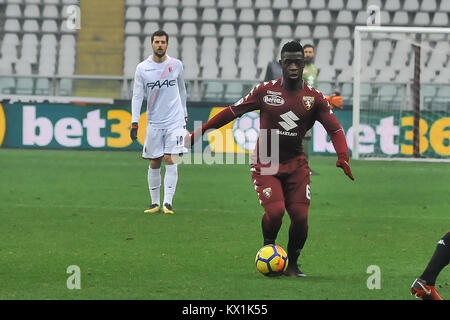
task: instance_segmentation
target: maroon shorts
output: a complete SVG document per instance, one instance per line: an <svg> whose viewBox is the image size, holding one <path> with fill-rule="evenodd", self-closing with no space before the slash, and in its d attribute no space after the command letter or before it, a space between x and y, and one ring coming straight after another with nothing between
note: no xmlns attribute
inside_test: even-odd
<svg viewBox="0 0 450 320"><path fill-rule="evenodd" d="M304 156L302 156L285 163L279 164L279 168L277 173L273 175L267 175L261 174L261 169L256 165L252 166L251 170L252 174L252 181L256 191L257 191L260 203L263 207L267 204L272 202L281 201L284 203L286 208L295 203L304 203L309 205L311 196L310 189L310 169Z"/></svg>

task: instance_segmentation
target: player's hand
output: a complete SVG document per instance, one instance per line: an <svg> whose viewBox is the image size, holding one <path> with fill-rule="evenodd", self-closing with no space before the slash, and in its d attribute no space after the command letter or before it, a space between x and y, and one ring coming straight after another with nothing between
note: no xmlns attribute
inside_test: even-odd
<svg viewBox="0 0 450 320"><path fill-rule="evenodd" d="M197 140L199 140L202 135L202 129L201 127L197 127L193 132L189 133L186 134L184 140L184 145L186 148L190 148L194 145Z"/></svg>
<svg viewBox="0 0 450 320"><path fill-rule="evenodd" d="M331 96L327 96L327 101L329 102L331 109L335 108L336 107L342 109L343 109L343 101L342 97L339 92L334 92Z"/></svg>
<svg viewBox="0 0 450 320"><path fill-rule="evenodd" d="M130 137L133 141L137 139L138 125L138 123L134 122L131 127L130 132Z"/></svg>
<svg viewBox="0 0 450 320"><path fill-rule="evenodd" d="M351 171L348 161L348 159L346 159L343 157L339 157L336 163L336 166L342 168L345 174L352 180L354 180L354 178Z"/></svg>

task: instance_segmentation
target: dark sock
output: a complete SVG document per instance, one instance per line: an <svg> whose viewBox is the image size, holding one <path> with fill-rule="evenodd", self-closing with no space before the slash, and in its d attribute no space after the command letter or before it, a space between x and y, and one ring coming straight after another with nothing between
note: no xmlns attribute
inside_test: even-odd
<svg viewBox="0 0 450 320"><path fill-rule="evenodd" d="M450 260L450 232L448 232L438 243L437 247L426 268L420 278L426 281L427 285L435 286L436 279L439 274L443 268L449 264Z"/></svg>

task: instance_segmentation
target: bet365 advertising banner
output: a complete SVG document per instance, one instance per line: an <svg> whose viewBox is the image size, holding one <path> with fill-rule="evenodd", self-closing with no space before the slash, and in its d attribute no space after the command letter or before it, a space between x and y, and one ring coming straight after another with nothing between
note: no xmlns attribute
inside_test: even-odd
<svg viewBox="0 0 450 320"><path fill-rule="evenodd" d="M131 118L130 105L95 105L15 103L13 104L0 104L0 147L22 148L59 149L135 150L141 150L145 139L146 113L141 114L137 141L132 142L129 136ZM376 118L371 117L371 123L360 122L360 138L359 153L369 155L399 157L413 155L413 114L402 113L401 117L387 112L378 114ZM249 112L220 129L207 134L204 138L202 150L208 146L212 152L224 153L251 153L255 147L259 131L259 112ZM445 113L429 113L423 112L420 121L420 152L425 156L436 158L450 157L450 115ZM196 126L205 122L223 109L222 107L207 106L203 103L190 102L188 106L189 118L187 128L190 132ZM310 154L334 154L334 148L321 124L316 123L312 131L312 139L309 144ZM343 127L351 151L353 147L352 110L337 110L335 114Z"/></svg>

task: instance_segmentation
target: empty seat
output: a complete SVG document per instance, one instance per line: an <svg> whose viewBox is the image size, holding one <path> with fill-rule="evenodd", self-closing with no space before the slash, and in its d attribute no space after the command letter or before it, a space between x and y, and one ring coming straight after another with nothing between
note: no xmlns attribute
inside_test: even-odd
<svg viewBox="0 0 450 320"><path fill-rule="evenodd" d="M407 11L414 11L414 12L419 10L419 4L418 0L404 0L403 7L404 10Z"/></svg>
<svg viewBox="0 0 450 320"><path fill-rule="evenodd" d="M165 22L163 25L163 30L169 35L171 39L170 40L178 35L179 33L178 25L174 22ZM158 29L158 25L156 22L155 25L151 30L153 31L151 33L147 33L145 34L150 34L154 32Z"/></svg>
<svg viewBox="0 0 450 320"><path fill-rule="evenodd" d="M126 0L126 5L129 6L140 6L141 4L141 0Z"/></svg>
<svg viewBox="0 0 450 320"><path fill-rule="evenodd" d="M39 25L37 21L38 20L25 20L23 26L23 31L30 32L39 32Z"/></svg>
<svg viewBox="0 0 450 320"><path fill-rule="evenodd" d="M347 26L337 26L334 32L334 38L339 39L344 39L351 38L350 28Z"/></svg>
<svg viewBox="0 0 450 320"><path fill-rule="evenodd" d="M307 25L297 25L294 32L294 37L297 39L311 38L311 31L309 26Z"/></svg>
<svg viewBox="0 0 450 320"><path fill-rule="evenodd" d="M4 30L6 31L13 32L19 32L21 28L20 25L19 20L15 19L6 19L4 26Z"/></svg>
<svg viewBox="0 0 450 320"><path fill-rule="evenodd" d="M185 22L187 23L183 23L181 27L181 35L186 36L196 36L197 34L197 28L195 23L189 22Z"/></svg>
<svg viewBox="0 0 450 320"><path fill-rule="evenodd" d="M258 22L273 22L274 20L273 11L270 9L261 9L258 13L257 18Z"/></svg>
<svg viewBox="0 0 450 320"><path fill-rule="evenodd" d="M237 78L238 70L237 66L234 64L230 64L222 67L221 74L221 78L224 79L235 79Z"/></svg>
<svg viewBox="0 0 450 320"><path fill-rule="evenodd" d="M344 7L344 1L342 0L332 0L334 1L329 1L328 5L328 9L331 10L342 10Z"/></svg>
<svg viewBox="0 0 450 320"><path fill-rule="evenodd" d="M287 0L276 0L278 1L273 1L272 7L275 9L282 9L289 8L289 1Z"/></svg>
<svg viewBox="0 0 450 320"><path fill-rule="evenodd" d="M441 1L439 9L439 12L450 12L450 1Z"/></svg>
<svg viewBox="0 0 450 320"><path fill-rule="evenodd" d="M317 39L329 38L329 31L328 26L322 25L316 25L314 28L312 36Z"/></svg>
<svg viewBox="0 0 450 320"><path fill-rule="evenodd" d="M330 82L334 81L336 71L335 70L332 66L324 66L320 68L320 71L317 78L317 81L324 82Z"/></svg>
<svg viewBox="0 0 450 320"><path fill-rule="evenodd" d="M181 2L181 6L184 7L196 7L197 5L197 0L182 0Z"/></svg>
<svg viewBox="0 0 450 320"><path fill-rule="evenodd" d="M257 8L270 8L271 6L271 1L269 0L257 0L259 1L255 1L254 6Z"/></svg>
<svg viewBox="0 0 450 320"><path fill-rule="evenodd" d="M291 37L292 35L292 30L290 26L288 25L278 25L276 28L275 33L275 37L280 38Z"/></svg>
<svg viewBox="0 0 450 320"><path fill-rule="evenodd" d="M222 24L221 24L219 28L219 36L226 37L236 36L235 35L235 33L234 24L226 23Z"/></svg>
<svg viewBox="0 0 450 320"><path fill-rule="evenodd" d="M26 5L24 11L24 17L29 18L38 18L40 17L40 13L39 8L37 5L33 5L29 4L31 5Z"/></svg>
<svg viewBox="0 0 450 320"><path fill-rule="evenodd" d="M218 19L218 13L216 9L217 8L205 8L203 11L202 16L202 20L205 21L212 21L216 22Z"/></svg>
<svg viewBox="0 0 450 320"><path fill-rule="evenodd" d="M326 8L325 0L313 0L315 1L311 1L309 7L311 9L322 9Z"/></svg>
<svg viewBox="0 0 450 320"><path fill-rule="evenodd" d="M307 0L295 0L297 1L292 1L291 6L292 9L304 9L308 8Z"/></svg>
<svg viewBox="0 0 450 320"><path fill-rule="evenodd" d="M405 11L396 11L393 17L392 22L393 25L408 25L409 21L408 13Z"/></svg>
<svg viewBox="0 0 450 320"><path fill-rule="evenodd" d="M243 66L240 71L239 78L243 80L255 80L257 76L257 70L255 66L251 64L246 64L248 65Z"/></svg>
<svg viewBox="0 0 450 320"><path fill-rule="evenodd" d="M254 35L254 30L252 25L250 24L240 24L238 28L237 35L239 37L253 37Z"/></svg>
<svg viewBox="0 0 450 320"><path fill-rule="evenodd" d="M217 0L217 6L220 8L232 8L234 7L234 3L233 0Z"/></svg>
<svg viewBox="0 0 450 320"><path fill-rule="evenodd" d="M125 18L127 20L137 20L141 18L141 11L139 7L129 7L126 9Z"/></svg>
<svg viewBox="0 0 450 320"><path fill-rule="evenodd" d="M220 20L228 22L232 22L236 21L236 13L234 9L235 8L224 8L221 13L220 18Z"/></svg>
<svg viewBox="0 0 450 320"><path fill-rule="evenodd" d="M281 23L286 23L293 22L295 21L294 12L293 10L289 9L281 9L278 16L278 22ZM278 2L277 0L276 2Z"/></svg>
<svg viewBox="0 0 450 320"><path fill-rule="evenodd" d="M449 23L448 16L448 14L443 12L436 12L433 17L431 25L439 27L441 26L444 27L448 27Z"/></svg>
<svg viewBox="0 0 450 320"><path fill-rule="evenodd" d="M253 50L257 47L256 42L254 37L253 36L251 37L243 37L241 40L240 45L240 49L243 50Z"/></svg>
<svg viewBox="0 0 450 320"><path fill-rule="evenodd" d="M207 65L203 66L202 74L202 78L205 79L216 79L218 76L219 72L219 68L215 62L214 60L214 63L208 63Z"/></svg>
<svg viewBox="0 0 450 320"><path fill-rule="evenodd" d="M198 6L201 7L215 7L215 0L200 0Z"/></svg>
<svg viewBox="0 0 450 320"><path fill-rule="evenodd" d="M428 11L433 12L437 10L437 5L435 0L428 0L426 1L422 1L420 9L420 11ZM446 2L444 1L446 0L442 1L440 2Z"/></svg>
<svg viewBox="0 0 450 320"><path fill-rule="evenodd" d="M362 0L347 0L347 3L346 8L349 10L357 11L362 9Z"/></svg>
<svg viewBox="0 0 450 320"><path fill-rule="evenodd" d="M368 17L369 17L367 12L365 11L358 11L355 17L355 24L358 25L366 25Z"/></svg>
<svg viewBox="0 0 450 320"><path fill-rule="evenodd" d="M296 19L296 22L299 23L303 24L312 23L314 19L313 16L312 11L310 10L305 9L303 10L298 11Z"/></svg>
<svg viewBox="0 0 450 320"><path fill-rule="evenodd" d="M342 24L352 24L353 22L353 16L351 11L347 10L343 10L339 11L336 19L337 23Z"/></svg>
<svg viewBox="0 0 450 320"><path fill-rule="evenodd" d="M254 22L255 20L255 14L253 9L251 8L245 8L243 9L242 9L239 15L239 20L241 23L244 22Z"/></svg>
<svg viewBox="0 0 450 320"><path fill-rule="evenodd" d="M147 7L144 13L144 20L151 20L149 21L155 20L159 20L160 18L160 11L158 7Z"/></svg>
<svg viewBox="0 0 450 320"><path fill-rule="evenodd" d="M191 21L196 21L197 19L197 12L195 8L191 7L190 7L183 8L183 9L181 17L182 20Z"/></svg>
<svg viewBox="0 0 450 320"><path fill-rule="evenodd" d="M203 36L215 36L217 32L215 24L211 23L203 23L201 26L200 31L200 35Z"/></svg>
<svg viewBox="0 0 450 320"><path fill-rule="evenodd" d="M401 9L401 5L400 0L389 0L388 2L387 0L383 9L389 11L394 11L394 12Z"/></svg>
<svg viewBox="0 0 450 320"><path fill-rule="evenodd" d="M20 8L18 4L8 4L6 7L5 12L5 16L9 18L20 18L22 17L22 13Z"/></svg>
<svg viewBox="0 0 450 320"><path fill-rule="evenodd" d="M57 20L44 20L42 24L42 31L45 32L50 32L54 33L58 32L58 27L56 21Z"/></svg>
<svg viewBox="0 0 450 320"><path fill-rule="evenodd" d="M318 23L331 23L332 20L330 12L327 10L320 10L316 12L315 22Z"/></svg>
<svg viewBox="0 0 450 320"><path fill-rule="evenodd" d="M179 16L177 8L173 7L166 7L163 12L163 19L166 20L178 20L179 18Z"/></svg>
<svg viewBox="0 0 450 320"><path fill-rule="evenodd" d="M140 34L141 32L141 27L139 23L135 21L127 21L125 25L125 34ZM61 23L65 24L64 21Z"/></svg>
<svg viewBox="0 0 450 320"><path fill-rule="evenodd" d="M146 34L151 34L157 30L159 29L159 24L156 22L146 22L143 29L143 33ZM171 22L166 22L163 28L168 34L169 35L174 35L173 31L173 27L169 27L169 24L171 24L175 25L176 29L176 33L174 34L178 34L178 28L175 23ZM131 33L134 34L136 33Z"/></svg>
<svg viewBox="0 0 450 320"><path fill-rule="evenodd" d="M428 26L430 23L430 18L428 13L426 12L417 12L413 20L413 24L415 25Z"/></svg>
<svg viewBox="0 0 450 320"><path fill-rule="evenodd" d="M261 24L257 26L256 33L256 37L272 37L272 27L271 25L267 25Z"/></svg>
<svg viewBox="0 0 450 320"><path fill-rule="evenodd" d="M46 5L43 10L43 15L42 13L43 18L48 18L52 19L59 18L59 14L56 5Z"/></svg>
<svg viewBox="0 0 450 320"><path fill-rule="evenodd" d="M253 4L252 5L252 0L239 0L241 1L236 1L236 8L252 8Z"/></svg>
<svg viewBox="0 0 450 320"><path fill-rule="evenodd" d="M203 38L202 47L202 51L205 50L212 49L216 50L219 46L217 38L213 36L206 36Z"/></svg>
<svg viewBox="0 0 450 320"><path fill-rule="evenodd" d="M16 74L21 75L31 75L32 73L31 65L28 61L22 60L20 60L16 62L15 66Z"/></svg>

